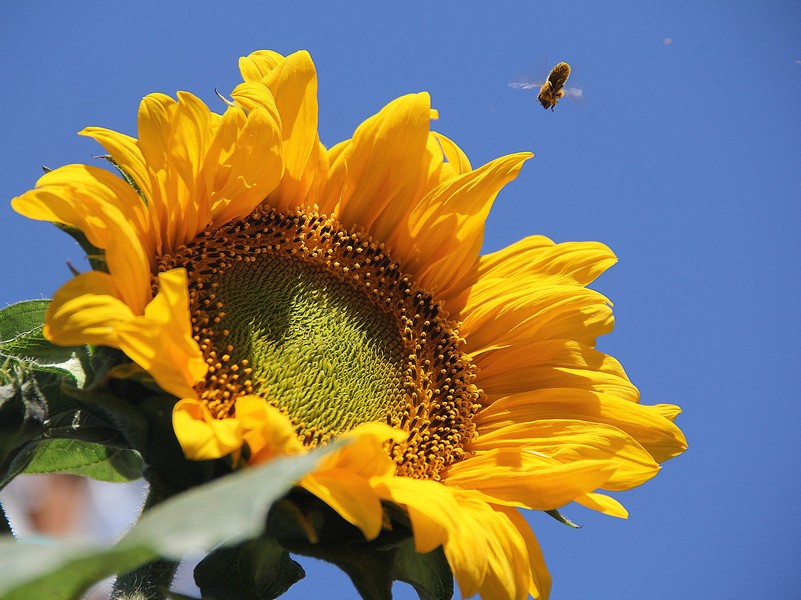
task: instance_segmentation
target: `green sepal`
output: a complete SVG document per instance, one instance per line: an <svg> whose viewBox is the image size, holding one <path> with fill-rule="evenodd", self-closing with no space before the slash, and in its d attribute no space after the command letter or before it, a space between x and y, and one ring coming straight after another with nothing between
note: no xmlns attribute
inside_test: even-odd
<svg viewBox="0 0 801 600"><path fill-rule="evenodd" d="M105 255L105 251L91 244L82 230L76 227L59 223L54 223L58 229L68 234L81 248L84 252L92 270L109 273ZM72 265L68 263L74 274L78 274Z"/></svg>
<svg viewBox="0 0 801 600"><path fill-rule="evenodd" d="M132 176L110 155L98 155L93 157L95 158L104 160L111 164L120 175L134 190L141 198L145 206L148 206L148 201L141 188Z"/></svg>
<svg viewBox="0 0 801 600"><path fill-rule="evenodd" d="M395 559L393 575L394 579L412 585L421 600L448 600L452 598L454 593L454 584L453 575L441 546L431 552L424 554L416 553L413 540L409 539L401 544Z"/></svg>
<svg viewBox="0 0 801 600"><path fill-rule="evenodd" d="M213 598L217 600L273 600L281 596L293 585L305 576L305 572L299 564L293 560L274 538L261 537L233 547L220 548L214 551L198 564L194 572L195 581L200 589L203 598Z"/></svg>
<svg viewBox="0 0 801 600"><path fill-rule="evenodd" d="M37 444L24 471L29 474L64 473L84 476L103 481L116 482L132 481L142 476L143 462L141 456L136 451L108 447L100 444L66 439L48 439Z"/></svg>
<svg viewBox="0 0 801 600"><path fill-rule="evenodd" d="M561 513L559 510L553 509L554 510L543 511L547 514L561 523L575 529L578 529L582 527L581 525L577 524L563 515Z"/></svg>

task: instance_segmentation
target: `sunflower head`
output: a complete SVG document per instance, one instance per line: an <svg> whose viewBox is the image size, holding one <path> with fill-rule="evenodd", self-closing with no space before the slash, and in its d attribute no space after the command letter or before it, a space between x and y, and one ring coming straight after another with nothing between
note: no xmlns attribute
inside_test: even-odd
<svg viewBox="0 0 801 600"><path fill-rule="evenodd" d="M673 405L645 406L618 362L594 349L596 337L613 329L608 299L585 287L616 260L608 247L592 242L559 244L535 235L493 254L480 256L485 221L496 196L532 155L526 152L504 156L475 169L455 142L429 128L433 112L425 92L401 97L361 124L350 139L326 149L317 132L316 73L308 52L282 55L262 50L240 60L243 82L232 91L233 103L217 114L190 93L148 95L140 104L137 138L94 126L81 132L104 145L121 177L94 166L70 165L50 172L12 204L22 214L76 228L102 253L102 269L79 274L57 291L47 317L45 335L59 344L95 344L119 349L176 399L171 422L184 454L195 461L231 456L241 466L307 450L335 439L350 439L298 484L372 541L389 528L388 509L399 511L414 537L416 553L443 551L465 597L516 598L547 596L550 583L537 542L517 508L552 511L573 501L615 516L626 516L621 505L598 490L626 490L654 477L661 463L685 448Z"/></svg>

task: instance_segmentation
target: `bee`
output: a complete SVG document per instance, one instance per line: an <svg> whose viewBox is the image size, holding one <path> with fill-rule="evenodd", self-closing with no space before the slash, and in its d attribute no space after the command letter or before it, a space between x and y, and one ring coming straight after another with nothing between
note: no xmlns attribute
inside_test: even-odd
<svg viewBox="0 0 801 600"><path fill-rule="evenodd" d="M540 102L544 109L551 108L552 112L558 102L565 94L564 87L570 74L571 69L567 62L560 62L551 70L546 81L541 87L537 98Z"/></svg>
<svg viewBox="0 0 801 600"><path fill-rule="evenodd" d="M582 90L579 88L571 88L565 89L565 85L572 69L567 62L560 62L551 70L546 81L542 84L521 81L510 83L510 86L517 89L531 89L539 85L541 85L537 99L545 109L551 108L552 112L560 99L567 94L573 97L578 98L582 96Z"/></svg>

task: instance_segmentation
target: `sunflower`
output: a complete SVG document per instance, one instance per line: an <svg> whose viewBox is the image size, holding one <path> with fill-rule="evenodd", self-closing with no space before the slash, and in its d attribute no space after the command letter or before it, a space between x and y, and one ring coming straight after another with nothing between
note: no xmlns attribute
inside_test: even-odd
<svg viewBox="0 0 801 600"><path fill-rule="evenodd" d="M534 235L493 254L480 255L485 221L495 197L532 155L525 152L504 156L475 169L455 142L429 128L435 113L426 92L402 96L362 123L351 138L326 150L317 135L317 75L309 54L260 51L239 60L243 81L232 93L233 101L219 115L190 93L147 95L138 109L138 138L94 126L81 131L104 146L122 177L94 166L68 165L44 174L35 188L13 200L13 207L25 216L78 228L103 254L102 268L78 274L56 292L47 315L44 334L57 344L91 344L119 348L177 400L172 425L186 456L197 461L229 456L253 465L283 454L301 453L336 438L350 438L299 483L373 540L383 530L383 500L406 510L418 553L442 546L463 595L494 598L548 597L551 582L538 543L518 509L553 510L572 501L613 516L626 517L625 508L599 490L622 491L653 478L661 463L685 450L685 439L673 421L679 411L674 405L645 406L618 361L594 349L596 338L614 327L608 299L585 287L617 259L602 243L559 243Z"/></svg>

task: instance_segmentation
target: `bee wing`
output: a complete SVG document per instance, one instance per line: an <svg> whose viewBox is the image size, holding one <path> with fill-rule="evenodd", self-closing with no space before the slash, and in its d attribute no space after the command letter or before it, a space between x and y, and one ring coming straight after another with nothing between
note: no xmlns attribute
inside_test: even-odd
<svg viewBox="0 0 801 600"><path fill-rule="evenodd" d="M526 81L518 81L516 82L511 82L507 85L515 89L521 89L526 90L535 88L540 86L543 84L539 83Z"/></svg>
<svg viewBox="0 0 801 600"><path fill-rule="evenodd" d="M579 99L583 97L583 89L578 87L564 88L565 95L575 99Z"/></svg>

